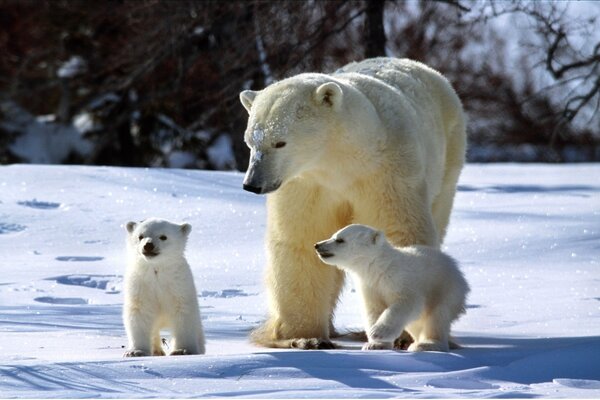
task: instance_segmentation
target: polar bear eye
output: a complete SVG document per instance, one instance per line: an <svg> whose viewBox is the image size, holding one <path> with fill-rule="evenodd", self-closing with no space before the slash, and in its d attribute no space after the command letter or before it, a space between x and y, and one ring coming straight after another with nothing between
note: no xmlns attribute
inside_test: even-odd
<svg viewBox="0 0 600 400"><path fill-rule="evenodd" d="M161 238L159 239L163 241L167 240L167 236L163 235L162 235L158 238Z"/></svg>
<svg viewBox="0 0 600 400"><path fill-rule="evenodd" d="M141 240L145 237L143 235L139 235L138 239Z"/></svg>
<svg viewBox="0 0 600 400"><path fill-rule="evenodd" d="M276 143L275 143L273 147L277 149L285 147L287 143L284 141L280 141Z"/></svg>
<svg viewBox="0 0 600 400"><path fill-rule="evenodd" d="M343 240L343 239L339 238L334 241L337 243L341 243L339 244L344 243L346 242Z"/></svg>

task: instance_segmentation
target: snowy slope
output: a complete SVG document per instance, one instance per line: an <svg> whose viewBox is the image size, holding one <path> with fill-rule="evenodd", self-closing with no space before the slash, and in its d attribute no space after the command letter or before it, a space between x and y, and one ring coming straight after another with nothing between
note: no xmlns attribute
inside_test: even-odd
<svg viewBox="0 0 600 400"><path fill-rule="evenodd" d="M600 165L468 165L463 173L445 249L459 260L472 288L467 314L454 326L454 335L465 347L452 353L362 352L358 342L344 342L341 351L291 351L257 348L247 342L247 333L263 319L266 311L262 274L264 262L265 198L241 191L242 174L176 170L17 165L0 167L0 333L0 397L183 397L228 396L273 398L408 397L600 397ZM190 222L193 226L187 254L195 276L207 339L207 356L121 359L126 338L121 319L125 223L151 216ZM339 328L360 328L359 300L349 281L335 321Z"/></svg>

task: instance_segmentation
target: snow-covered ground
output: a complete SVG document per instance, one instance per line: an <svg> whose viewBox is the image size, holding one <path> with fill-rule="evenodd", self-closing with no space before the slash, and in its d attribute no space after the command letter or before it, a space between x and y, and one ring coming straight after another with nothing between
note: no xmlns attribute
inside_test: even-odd
<svg viewBox="0 0 600 400"><path fill-rule="evenodd" d="M264 264L265 198L241 191L242 174L180 170L18 165L0 166L0 397L182 397L227 396L272 398L409 397L600 397L600 165L495 165L468 165L462 175L445 249L459 260L472 288L467 313L454 325L454 335L465 348L448 353L362 352L358 342L342 342L343 349L328 351L273 350L255 347L247 342L248 332L266 316L266 298L261 278ZM207 339L207 355L134 359L121 359L126 339L121 317L125 222L151 216L189 222L193 226L187 254L195 276ZM337 314L336 325L341 328L360 328L359 300L349 281Z"/></svg>

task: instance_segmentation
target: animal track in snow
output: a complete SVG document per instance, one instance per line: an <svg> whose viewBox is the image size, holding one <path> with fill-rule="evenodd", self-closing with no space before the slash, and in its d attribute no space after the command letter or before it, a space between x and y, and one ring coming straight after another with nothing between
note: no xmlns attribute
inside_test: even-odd
<svg viewBox="0 0 600 400"><path fill-rule="evenodd" d="M56 209L60 207L62 205L59 203L40 201L36 200L38 199L34 199L32 200L20 201L16 203L22 206L31 208L45 210Z"/></svg>
<svg viewBox="0 0 600 400"><path fill-rule="evenodd" d="M199 295L199 297L226 298L252 296L256 294L250 294L246 293L242 290L238 289L226 289L221 291L202 291Z"/></svg>
<svg viewBox="0 0 600 400"><path fill-rule="evenodd" d="M7 234L14 233L22 231L26 229L26 226L15 224L0 222L0 234Z"/></svg>
<svg viewBox="0 0 600 400"><path fill-rule="evenodd" d="M66 275L62 276L47 278L47 280L53 280L60 284L66 285L81 286L103 290L108 294L117 294L121 292L122 282L122 276L112 275Z"/></svg>
<svg viewBox="0 0 600 400"><path fill-rule="evenodd" d="M59 261L70 262L77 262L75 261L84 262L88 262L99 261L104 259L104 257L96 256L61 256L54 258Z"/></svg>
<svg viewBox="0 0 600 400"><path fill-rule="evenodd" d="M40 297L34 298L34 301L51 304L72 305L82 305L90 303L88 300L80 298L63 298L46 296L44 297Z"/></svg>

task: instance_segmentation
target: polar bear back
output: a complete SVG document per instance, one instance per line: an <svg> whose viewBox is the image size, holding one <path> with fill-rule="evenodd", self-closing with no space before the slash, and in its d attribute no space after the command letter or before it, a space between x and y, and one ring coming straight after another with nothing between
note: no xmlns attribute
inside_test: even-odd
<svg viewBox="0 0 600 400"><path fill-rule="evenodd" d="M424 176L430 188L436 188L429 193L430 199L435 198L442 183L450 145L455 146L458 142L463 150L450 150L450 154L459 153L464 159L464 148L466 139L464 135L464 116L460 100L449 82L438 72L422 63L409 59L375 58L356 63L352 63L336 71L331 77L354 88L372 104L379 120L386 129L376 134L385 135L386 146L392 153L389 158L398 162L397 169L408 176ZM451 137L462 133L463 137Z"/></svg>

